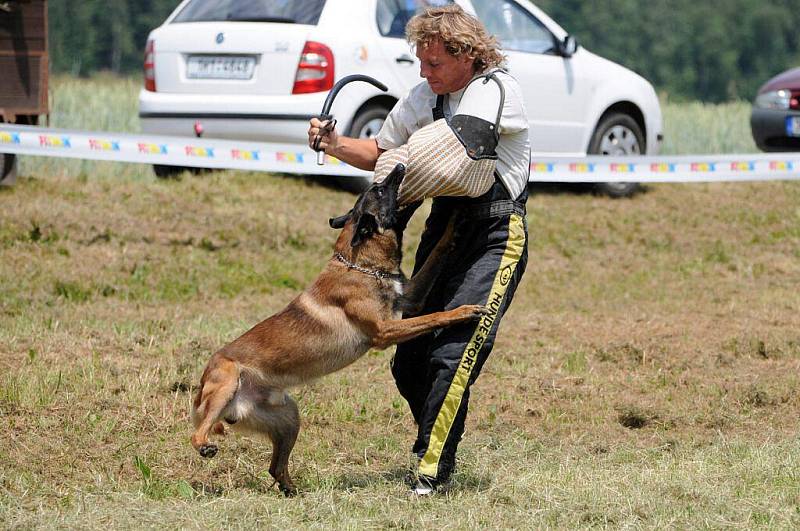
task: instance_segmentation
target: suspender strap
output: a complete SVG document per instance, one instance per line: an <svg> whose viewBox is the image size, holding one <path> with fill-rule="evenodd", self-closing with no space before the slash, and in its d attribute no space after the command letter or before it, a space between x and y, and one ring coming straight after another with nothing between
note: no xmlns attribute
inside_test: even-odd
<svg viewBox="0 0 800 531"><path fill-rule="evenodd" d="M436 121L445 118L444 105L444 95L437 95L436 106L432 110L433 120Z"/></svg>

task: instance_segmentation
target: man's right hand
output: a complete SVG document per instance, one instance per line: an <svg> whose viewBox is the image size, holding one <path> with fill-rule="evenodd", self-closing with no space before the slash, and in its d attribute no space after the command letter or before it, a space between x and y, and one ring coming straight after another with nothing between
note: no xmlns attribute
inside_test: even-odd
<svg viewBox="0 0 800 531"><path fill-rule="evenodd" d="M334 126L328 129L326 126L335 125L327 121L322 121L317 118L311 118L308 133L308 145L313 151L316 139L319 139L319 150L357 168L369 171L373 170L379 155L383 150L379 149L375 138L357 139L339 135Z"/></svg>
<svg viewBox="0 0 800 531"><path fill-rule="evenodd" d="M318 145L319 151L323 151L329 155L333 155L338 143L339 135L334 126L328 130L326 126L330 127L330 121L320 121L317 117L310 119L310 126L308 130L308 145L313 150L318 137L320 141Z"/></svg>

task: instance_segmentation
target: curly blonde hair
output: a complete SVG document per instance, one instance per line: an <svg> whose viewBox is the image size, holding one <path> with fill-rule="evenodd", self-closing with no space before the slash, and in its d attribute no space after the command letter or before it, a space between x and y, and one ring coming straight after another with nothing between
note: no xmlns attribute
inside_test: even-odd
<svg viewBox="0 0 800 531"><path fill-rule="evenodd" d="M428 46L432 41L442 40L446 51L451 55L456 56L466 54L474 60L474 66L476 73L492 67L503 66L506 58L500 51L500 46L496 38L488 33L484 25L475 17L467 13L459 5L453 4L444 7L430 8L412 18L406 26L406 39L413 47Z"/></svg>

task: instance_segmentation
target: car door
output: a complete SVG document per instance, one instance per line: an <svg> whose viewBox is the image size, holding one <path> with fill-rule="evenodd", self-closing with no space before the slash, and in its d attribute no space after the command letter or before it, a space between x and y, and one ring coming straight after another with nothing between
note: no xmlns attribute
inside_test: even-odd
<svg viewBox="0 0 800 531"><path fill-rule="evenodd" d="M405 38L405 26L412 16L428 7L452 4L453 0L376 0L376 22L379 34L379 47L385 61L391 64L395 79L403 93L421 82L419 62Z"/></svg>
<svg viewBox="0 0 800 531"><path fill-rule="evenodd" d="M579 62L557 54L557 38L535 15L514 0L471 0L475 12L491 34L495 35L501 43L504 53L508 58L507 66L509 71L521 84L524 94L524 100L529 119L532 151L537 154L565 154L584 155L586 147L582 145L586 126L586 117L591 94L590 84L580 76Z"/></svg>

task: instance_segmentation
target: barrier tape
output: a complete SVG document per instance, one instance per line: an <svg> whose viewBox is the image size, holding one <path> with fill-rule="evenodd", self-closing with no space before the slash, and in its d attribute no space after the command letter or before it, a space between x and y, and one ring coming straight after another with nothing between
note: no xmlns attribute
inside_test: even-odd
<svg viewBox="0 0 800 531"><path fill-rule="evenodd" d="M221 169L233 169L285 173L371 177L371 172L360 170L327 155L325 166L316 165L316 154L305 146L296 145L152 135L78 131L6 124L0 124L0 153L41 156ZM593 156L568 158L535 157L531 164L530 182L566 182L583 183L606 182L631 182L656 183L782 180L800 180L800 153L778 154L760 153L725 155L613 157Z"/></svg>

